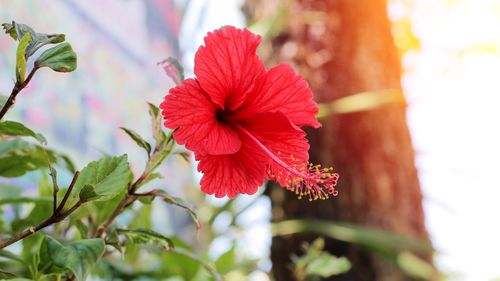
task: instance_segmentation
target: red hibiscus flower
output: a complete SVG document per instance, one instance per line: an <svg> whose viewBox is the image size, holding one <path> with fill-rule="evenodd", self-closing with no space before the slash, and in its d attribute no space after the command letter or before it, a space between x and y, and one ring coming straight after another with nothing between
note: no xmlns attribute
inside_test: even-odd
<svg viewBox="0 0 500 281"><path fill-rule="evenodd" d="M174 136L176 141L195 153L195 157L199 161L198 170L203 173L201 184L202 191L219 197L228 196L233 199L238 193L254 194L265 179L271 179L302 197L307 196L311 199L327 199L329 194L336 195L335 186L339 175L329 169L308 163L308 145L302 126L320 127L320 123L315 119L318 109L307 83L286 64L279 65L268 70L255 52L262 38L245 29L241 30L230 25L207 34L204 40L206 46L201 46L196 53L194 71L196 78L184 80L180 85L171 89L160 106L167 128L175 129Z"/></svg>

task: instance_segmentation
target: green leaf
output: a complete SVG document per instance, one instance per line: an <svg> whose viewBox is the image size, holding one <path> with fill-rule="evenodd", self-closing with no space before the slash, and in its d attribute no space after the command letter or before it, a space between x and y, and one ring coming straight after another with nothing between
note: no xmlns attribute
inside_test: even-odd
<svg viewBox="0 0 500 281"><path fill-rule="evenodd" d="M6 250L0 250L0 257L12 260L20 263L23 264L25 263L23 259L12 253Z"/></svg>
<svg viewBox="0 0 500 281"><path fill-rule="evenodd" d="M97 225L101 224L109 218L109 217L119 205L124 198L127 193L124 192L109 200L103 201L93 201L83 207L89 210L87 211L95 215L95 224Z"/></svg>
<svg viewBox="0 0 500 281"><path fill-rule="evenodd" d="M207 271L212 277L215 281L222 281L222 279L218 272L213 268L212 264L209 263L197 255L187 250L180 248L175 248L175 253L183 255L192 259L200 263Z"/></svg>
<svg viewBox="0 0 500 281"><path fill-rule="evenodd" d="M148 244L158 246L168 251L170 251L174 248L174 244L172 240L159 233L149 229L141 228L137 228L135 229L116 229L117 233L121 235L125 235L128 238L135 244Z"/></svg>
<svg viewBox="0 0 500 281"><path fill-rule="evenodd" d="M106 237L106 241L105 241L107 245L111 245L121 253L122 253L122 248L121 243L119 239L118 233L117 233L116 229L112 229L108 234Z"/></svg>
<svg viewBox="0 0 500 281"><path fill-rule="evenodd" d="M128 228L143 228L148 229L152 228L152 222L151 218L152 210L152 205L150 204L143 204L138 210L134 210L134 214L131 220L128 225Z"/></svg>
<svg viewBox="0 0 500 281"><path fill-rule="evenodd" d="M23 197L18 199L10 198L13 202L10 204L18 204L22 203L29 204L27 203L34 204L34 208L23 218L14 220L11 225L13 232L16 232L24 230L34 225L38 224L42 221L48 218L52 212L52 198L48 196L42 197L34 197L36 198ZM9 200L9 198L5 198L8 200Z"/></svg>
<svg viewBox="0 0 500 281"><path fill-rule="evenodd" d="M48 167L48 163L47 159L52 162L56 160L53 152L49 150L45 151L44 147L19 140L14 140L4 141L0 140L0 176L7 177L16 177L21 176L30 171L36 170L44 167Z"/></svg>
<svg viewBox="0 0 500 281"><path fill-rule="evenodd" d="M79 281L84 281L93 266L94 266L104 253L105 247L104 239L85 239L72 242L65 246L49 236L45 236L40 247L40 261L44 264L40 264L39 268L50 268L51 263L57 267L71 270Z"/></svg>
<svg viewBox="0 0 500 281"><path fill-rule="evenodd" d="M16 54L16 79L19 84L25 83L24 82L26 73L27 63L25 55L26 53L26 49L28 45L31 38L31 33L27 33L25 34L24 34L18 45L17 51Z"/></svg>
<svg viewBox="0 0 500 281"><path fill-rule="evenodd" d="M96 192L95 187L95 186L90 184L86 184L82 189L79 194L79 198L84 202L86 202L98 199L101 196Z"/></svg>
<svg viewBox="0 0 500 281"><path fill-rule="evenodd" d="M174 154L178 155L184 159L185 161L189 163L190 161L190 153L186 151L182 151L174 153Z"/></svg>
<svg viewBox="0 0 500 281"><path fill-rule="evenodd" d="M344 257L339 258L334 256L327 252L323 251L324 245L325 244L324 239L321 237L314 240L312 244L304 243L303 247L306 254L300 257L292 256L292 260L294 264L294 275L297 280L315 280L319 277L325 278L347 272L351 266L350 262Z"/></svg>
<svg viewBox="0 0 500 281"><path fill-rule="evenodd" d="M72 160L67 155L63 154L58 154L57 156L62 163L60 163L65 165L63 165L70 173L75 174L76 172L76 167Z"/></svg>
<svg viewBox="0 0 500 281"><path fill-rule="evenodd" d="M156 195L161 197L166 203L175 205L185 209L188 211L196 225L197 229L201 228L201 225L196 211L193 205L184 199L173 196L162 190L157 190Z"/></svg>
<svg viewBox="0 0 500 281"><path fill-rule="evenodd" d="M125 128L123 127L119 127L133 140L134 140L137 145L145 149L148 154L151 153L151 145L146 141L136 132L130 129Z"/></svg>
<svg viewBox="0 0 500 281"><path fill-rule="evenodd" d="M153 137L156 143L155 148L158 150L162 145L166 144L167 137L165 133L162 128L162 116L161 116L159 108L155 105L151 103L148 103L149 107L149 114L151 117L152 127Z"/></svg>
<svg viewBox="0 0 500 281"><path fill-rule="evenodd" d="M164 177L159 173L149 173L142 182L142 186L143 185L153 180L157 179L161 179Z"/></svg>
<svg viewBox="0 0 500 281"><path fill-rule="evenodd" d="M236 255L235 246L233 245L228 251L224 253L216 260L215 265L217 270L220 274L224 274L232 270L235 264L236 259Z"/></svg>
<svg viewBox="0 0 500 281"><path fill-rule="evenodd" d="M306 268L306 274L310 276L310 275L314 275L326 278L334 275L338 275L346 272L350 270L351 265L348 259L344 257L336 257L324 252L318 257L314 259L310 262Z"/></svg>
<svg viewBox="0 0 500 281"><path fill-rule="evenodd" d="M167 75L168 76L173 80L176 85L179 85L184 79L184 69L176 59L172 57L168 57L168 58L158 63L163 69Z"/></svg>
<svg viewBox="0 0 500 281"><path fill-rule="evenodd" d="M43 144L47 142L44 136L36 133L30 129L26 127L21 123L13 121L2 121L4 122L0 122L0 136L4 135L11 136L29 136L34 138Z"/></svg>
<svg viewBox="0 0 500 281"><path fill-rule="evenodd" d="M89 163L81 172L68 199L68 203L66 205L68 208L77 202L77 196L84 201L91 200L108 200L117 196L118 194L126 192L128 185L132 179L133 176L128 163L126 154L118 157L109 157L107 156L97 161Z"/></svg>
<svg viewBox="0 0 500 281"><path fill-rule="evenodd" d="M38 204L51 203L53 198L49 197L14 197L8 198L10 197L3 197L5 198L0 198L0 205L11 204L29 204L29 203L34 204Z"/></svg>
<svg viewBox="0 0 500 281"><path fill-rule="evenodd" d="M18 34L16 30L16 26L14 21L13 20L12 24L7 23L3 23L2 26L6 34L10 35L14 40L18 40L19 37Z"/></svg>
<svg viewBox="0 0 500 281"><path fill-rule="evenodd" d="M154 153L153 154L149 160L146 166L145 171L146 174L150 174L169 156L172 151L175 144L175 143L176 142L172 141L167 144L160 144L159 149L158 147L159 150Z"/></svg>
<svg viewBox="0 0 500 281"><path fill-rule="evenodd" d="M42 67L48 67L57 72L69 72L74 71L77 67L77 58L76 54L69 43L62 43L45 51L39 56L35 62L35 67L39 68Z"/></svg>
<svg viewBox="0 0 500 281"><path fill-rule="evenodd" d="M85 239L89 237L88 236L89 230L87 225L85 225L81 219L78 219L75 223L75 225L81 237L81 239Z"/></svg>
<svg viewBox="0 0 500 281"><path fill-rule="evenodd" d="M435 268L430 264L424 260L415 255L410 252L405 251L399 254L396 261L397 265L408 275L419 279L426 280L439 280L439 274Z"/></svg>
<svg viewBox="0 0 500 281"><path fill-rule="evenodd" d="M6 33L10 35L14 40L18 40L23 37L27 33L31 33L31 38L30 42L26 50L26 58L28 58L34 54L39 48L47 44L53 44L60 43L65 41L65 34L44 34L35 32L32 28L24 24L16 23L13 21L11 24L7 23L2 24L3 27Z"/></svg>

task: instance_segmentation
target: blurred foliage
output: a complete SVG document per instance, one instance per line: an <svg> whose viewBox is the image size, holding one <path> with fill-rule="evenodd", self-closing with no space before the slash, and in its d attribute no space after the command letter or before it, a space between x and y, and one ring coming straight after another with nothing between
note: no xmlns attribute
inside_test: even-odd
<svg viewBox="0 0 500 281"><path fill-rule="evenodd" d="M332 255L327 252L323 251L324 245L324 238L318 238L313 241L311 245L305 244L303 246L305 254L300 257L291 257L295 267L294 270L294 276L298 281L307 280L321 280L321 278L326 278L334 275L338 275L347 272L351 267L350 262L344 257L339 258Z"/></svg>
<svg viewBox="0 0 500 281"><path fill-rule="evenodd" d="M271 229L273 236L278 236L302 233L312 233L338 240L359 245L368 251L373 252L394 263L406 274L410 276L425 280L435 280L441 275L432 265L418 257L418 254L432 253L434 250L431 244L424 241L414 238L368 227L343 223L336 223L327 221L313 220L288 220L279 222L272 223ZM319 243L314 247L319 248L322 242L315 242Z"/></svg>
<svg viewBox="0 0 500 281"><path fill-rule="evenodd" d="M405 104L405 99L401 90L395 89L384 89L386 90L364 92L351 95L344 97L328 103L323 103L319 105L319 111L316 118L320 119L332 114L354 113L355 112L372 110L385 105L395 103Z"/></svg>

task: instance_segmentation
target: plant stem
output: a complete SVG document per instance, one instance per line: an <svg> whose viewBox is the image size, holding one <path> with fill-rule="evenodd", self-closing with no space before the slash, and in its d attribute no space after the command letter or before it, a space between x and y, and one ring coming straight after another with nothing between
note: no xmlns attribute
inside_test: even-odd
<svg viewBox="0 0 500 281"><path fill-rule="evenodd" d="M37 67L34 67L28 75L26 79L23 83L16 82L8 99L5 104L2 108L0 112L0 120L3 120L2 119L9 109L14 105L16 97L29 83L35 73L38 69Z"/></svg>
<svg viewBox="0 0 500 281"><path fill-rule="evenodd" d="M30 227L30 228L10 238L0 241L0 250L14 243L27 237L48 226L63 220L80 207L84 203L81 201L79 201L67 211L63 213L59 212L53 215L44 221L34 227Z"/></svg>
<svg viewBox="0 0 500 281"><path fill-rule="evenodd" d="M76 182L79 176L79 171L76 171L70 184L66 193L56 211L56 213L61 212L61 211L64 207L70 194L71 193Z"/></svg>
<svg viewBox="0 0 500 281"><path fill-rule="evenodd" d="M137 198L135 192L140 186L146 177L147 176L144 172L134 183L130 184L129 189L128 187L128 192L118 206L103 224L100 225L92 236L97 237L101 236L106 230L113 222L116 218L119 215L129 206L134 203Z"/></svg>
<svg viewBox="0 0 500 281"><path fill-rule="evenodd" d="M48 226L63 220L81 206L85 202L79 201L73 206L71 208L64 212L63 209L66 203L79 175L78 170L73 177L72 181L66 193L58 207L55 210L51 217L48 218L44 221L39 224L24 231L10 238L0 241L0 250L14 243L27 237ZM57 200L57 194L54 195L54 200ZM54 206L58 203L55 201Z"/></svg>
<svg viewBox="0 0 500 281"><path fill-rule="evenodd" d="M95 232L92 236L96 237L100 237L113 222L116 218L117 216L121 214L126 207L131 205L136 199L137 198L132 197L127 194L125 197L114 211L108 218L105 222L98 227Z"/></svg>

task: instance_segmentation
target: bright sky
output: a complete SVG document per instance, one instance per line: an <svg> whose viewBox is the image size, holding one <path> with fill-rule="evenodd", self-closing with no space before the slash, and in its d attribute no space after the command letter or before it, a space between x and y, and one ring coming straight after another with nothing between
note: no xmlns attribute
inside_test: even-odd
<svg viewBox="0 0 500 281"><path fill-rule="evenodd" d="M393 20L404 18L410 19L413 30L421 45L419 49L408 52L402 60L405 71L402 83L409 103L408 119L417 155L416 161L425 198L424 204L428 228L438 253L436 262L444 274L451 274L449 280L488 281L500 277L500 242L500 224L494 220L495 214L500 214L500 204L497 204L500 193L499 167L500 151L500 132L498 128L500 97L500 1L489 0L390 0L389 13ZM200 0L194 1L187 13L181 44L187 55L183 59L186 66L192 65L194 54L205 33L226 24L243 26L244 22L238 10L239 0L226 1L222 6L218 1ZM253 253L267 253L269 234L263 224L253 224L249 231ZM226 242L218 240L219 245L213 248L220 253ZM260 202L258 207L261 211L269 206L266 202ZM202 19L199 14L204 8L207 13Z"/></svg>

